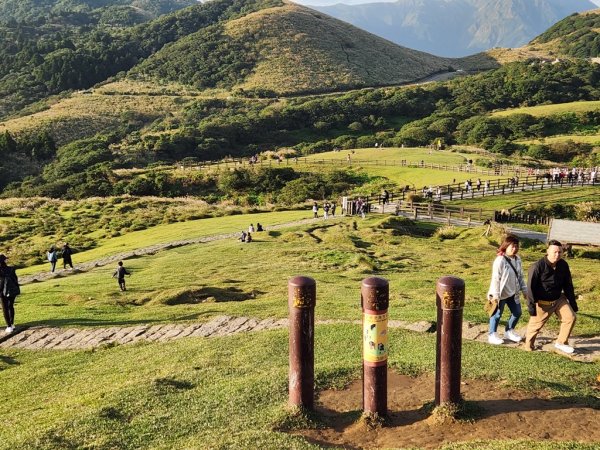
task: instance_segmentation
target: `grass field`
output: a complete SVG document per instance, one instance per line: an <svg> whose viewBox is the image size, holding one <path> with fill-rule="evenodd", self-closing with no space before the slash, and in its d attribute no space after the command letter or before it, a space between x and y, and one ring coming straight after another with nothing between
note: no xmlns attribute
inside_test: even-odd
<svg viewBox="0 0 600 450"><path fill-rule="evenodd" d="M565 112L575 113L580 112L594 111L600 108L600 101L579 101L575 102L527 107L516 108L494 112L492 115L502 117L517 114L529 114L536 117L542 117Z"/></svg>
<svg viewBox="0 0 600 450"><path fill-rule="evenodd" d="M127 293L119 292L109 268L24 286L17 304L17 324L102 327L126 324L201 321L222 314L262 318L287 316L287 278L301 273L317 280L316 319L360 320L359 291L362 278L377 275L390 280L390 320L435 320L435 282L440 276L451 274L464 278L467 288L464 316L467 321L487 322L480 302L486 291L499 234L484 239L480 229L459 230L455 239L441 240L432 234L436 227L414 224L406 219L373 217L361 221L350 217L257 234L251 245L229 240L186 246L124 262L133 272ZM191 448L319 448L298 437L279 431L282 427L304 427L308 423L287 411L287 331L281 330L210 339L188 338L166 344L148 343L130 346L111 346L88 351L42 351L2 350L0 357L0 422L0 448L78 449ZM463 377L496 380L504 385L560 397L585 399L592 405L598 405L594 385L599 363L582 364L552 354L523 352L466 341L463 345ZM360 326L336 324L316 326L316 390L341 386L360 375ZM390 367L410 376L433 371L435 364L435 336L392 329ZM592 275L597 269L597 258L578 257L570 260L581 307L575 334L597 334L600 314L600 289ZM215 218L187 224L173 224L130 235L123 245L133 246L190 237L218 226ZM526 266L543 255L542 245L524 241L521 252ZM584 444L526 443L531 449L591 449ZM243 224L257 220L254 215L228 217ZM509 448L511 443L496 441L480 444L493 448ZM448 449L470 449L469 444L451 444ZM109 254L114 248L101 246L97 254Z"/></svg>
<svg viewBox="0 0 600 450"><path fill-rule="evenodd" d="M410 167L401 165L401 161L405 160L410 163L438 164L456 167L465 165L469 159L478 160L478 156L467 154L444 151L437 151L431 152L425 148L368 148L364 149L357 149L353 154L349 151L328 152L307 156L306 161L313 161L317 164L321 164L323 168L335 166L331 161L339 161L341 168L350 166L374 176L384 177L399 187L410 185L420 189L424 186L433 186L464 182L468 179L475 180L480 177L482 180L503 178L507 176L490 176L474 173ZM347 154L351 154L351 164L347 162Z"/></svg>

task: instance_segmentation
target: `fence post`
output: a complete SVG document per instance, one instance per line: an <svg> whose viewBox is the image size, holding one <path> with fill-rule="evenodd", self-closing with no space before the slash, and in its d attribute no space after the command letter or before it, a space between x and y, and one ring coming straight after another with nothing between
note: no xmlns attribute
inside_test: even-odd
<svg viewBox="0 0 600 450"><path fill-rule="evenodd" d="M289 280L288 285L289 333L289 405L312 409L314 405L314 310L316 302L316 284L313 278L302 276L297 276Z"/></svg>
<svg viewBox="0 0 600 450"><path fill-rule="evenodd" d="M367 415L383 417L387 415L387 370L388 348L388 330L389 284L387 280L377 277L371 277L363 280L361 288L361 303L363 315L363 412Z"/></svg>
<svg viewBox="0 0 600 450"><path fill-rule="evenodd" d="M437 318L435 392L435 402L436 406L446 403L460 404L460 399L462 328L464 300L465 294L465 284L462 279L451 276L446 276L439 279L436 286Z"/></svg>

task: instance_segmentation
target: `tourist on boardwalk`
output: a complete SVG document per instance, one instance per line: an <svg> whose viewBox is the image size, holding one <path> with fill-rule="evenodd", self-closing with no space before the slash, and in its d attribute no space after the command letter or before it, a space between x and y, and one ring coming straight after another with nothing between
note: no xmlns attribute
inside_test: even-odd
<svg viewBox="0 0 600 450"><path fill-rule="evenodd" d="M14 268L6 264L7 257L3 254L0 254L0 296L4 318L6 322L7 326L5 333L12 333L14 330L14 319L15 315L14 308L15 297L20 294L20 290L17 276Z"/></svg>
<svg viewBox="0 0 600 450"><path fill-rule="evenodd" d="M571 273L568 263L562 257L563 251L562 244L556 240L549 240L546 255L531 266L529 270L528 283L528 309L531 316L527 328L525 345L527 350L534 350L535 339L550 317L555 313L561 322L558 338L555 343L555 348L569 354L574 352L574 348L568 344L568 340L576 322L576 314L578 307L575 296Z"/></svg>
<svg viewBox="0 0 600 450"><path fill-rule="evenodd" d="M247 235L246 231L242 230L239 240L242 242L246 242L246 239Z"/></svg>
<svg viewBox="0 0 600 450"><path fill-rule="evenodd" d="M523 338L515 332L515 327L522 313L520 302L520 291L527 295L527 285L524 278L521 259L517 254L519 249L519 242L517 237L513 235L507 235L499 247L493 264L491 281L488 293L488 297L498 301L498 306L494 314L490 317L488 343L498 345L504 342L497 334L497 329L505 307L509 308L511 315L505 328L504 337L512 342L520 342Z"/></svg>
<svg viewBox="0 0 600 450"><path fill-rule="evenodd" d="M262 226L261 224L257 222L256 230L257 232L261 232L264 231Z"/></svg>
<svg viewBox="0 0 600 450"><path fill-rule="evenodd" d="M331 205L331 216L334 217L335 217L336 204L334 201Z"/></svg>
<svg viewBox="0 0 600 450"><path fill-rule="evenodd" d="M58 255L56 250L54 246L53 245L47 253L47 258L48 260L51 264L51 272L55 272L56 263L58 259Z"/></svg>
<svg viewBox="0 0 600 450"><path fill-rule="evenodd" d="M62 249L63 267L65 269L66 269L68 264L73 270L72 258L72 256L73 250L69 247L68 243L65 243Z"/></svg>
<svg viewBox="0 0 600 450"><path fill-rule="evenodd" d="M318 218L318 205L316 201L313 204L312 210L313 212L313 216L314 218Z"/></svg>
<svg viewBox="0 0 600 450"><path fill-rule="evenodd" d="M131 275L123 265L123 264L122 260L118 262L118 266L117 268L113 274L113 278L117 277L118 283L121 291L126 291L125 276L126 275Z"/></svg>
<svg viewBox="0 0 600 450"><path fill-rule="evenodd" d="M256 231L255 230L253 223L252 225L251 223L248 229L248 233L252 233Z"/></svg>
<svg viewBox="0 0 600 450"><path fill-rule="evenodd" d="M389 199L390 195L388 191L385 189L384 188L382 200L382 204L385 205L388 203L389 203Z"/></svg>

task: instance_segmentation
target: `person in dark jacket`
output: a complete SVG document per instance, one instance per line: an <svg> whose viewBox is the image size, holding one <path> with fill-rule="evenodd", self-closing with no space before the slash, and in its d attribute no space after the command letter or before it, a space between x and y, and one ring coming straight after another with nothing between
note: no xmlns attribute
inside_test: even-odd
<svg viewBox="0 0 600 450"><path fill-rule="evenodd" d="M65 269L66 269L68 264L73 270L72 258L72 256L73 250L69 247L68 243L65 243L62 249L63 267Z"/></svg>
<svg viewBox="0 0 600 450"><path fill-rule="evenodd" d="M131 275L123 265L123 261L119 261L118 263L118 267L117 268L113 274L113 278L117 277L118 283L121 291L126 291L125 275Z"/></svg>
<svg viewBox="0 0 600 450"><path fill-rule="evenodd" d="M20 294L20 289L16 272L14 268L6 264L7 257L0 253L0 298L2 305L3 314L7 325L5 332L11 334L14 330L14 316L15 318L14 304L16 296Z"/></svg>
<svg viewBox="0 0 600 450"><path fill-rule="evenodd" d="M569 354L574 353L574 348L570 346L568 340L575 324L578 307L575 296L571 273L567 262L562 258L563 252L562 244L555 240L549 240L546 256L539 260L530 267L529 271L527 295L530 318L527 329L525 346L527 350L534 350L535 339L552 314L556 314L561 323L558 337L555 343L555 347L562 352Z"/></svg>

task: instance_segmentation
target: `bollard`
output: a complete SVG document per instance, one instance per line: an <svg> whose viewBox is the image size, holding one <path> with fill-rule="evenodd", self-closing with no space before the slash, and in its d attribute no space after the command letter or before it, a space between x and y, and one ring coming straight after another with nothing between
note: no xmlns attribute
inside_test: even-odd
<svg viewBox="0 0 600 450"><path fill-rule="evenodd" d="M368 414L376 414L382 417L387 416L387 390L388 322L389 290L389 284L387 280L377 277L371 277L363 280L361 288L361 303L363 314L363 413Z"/></svg>
<svg viewBox="0 0 600 450"><path fill-rule="evenodd" d="M435 406L445 403L451 403L458 404L461 399L460 393L461 367L462 325L465 293L465 285L462 279L450 275L439 279L436 286L437 320L436 370L435 377Z"/></svg>
<svg viewBox="0 0 600 450"><path fill-rule="evenodd" d="M316 302L316 284L314 279L302 276L296 276L288 281L289 332L289 405L312 409L314 405L314 310Z"/></svg>

